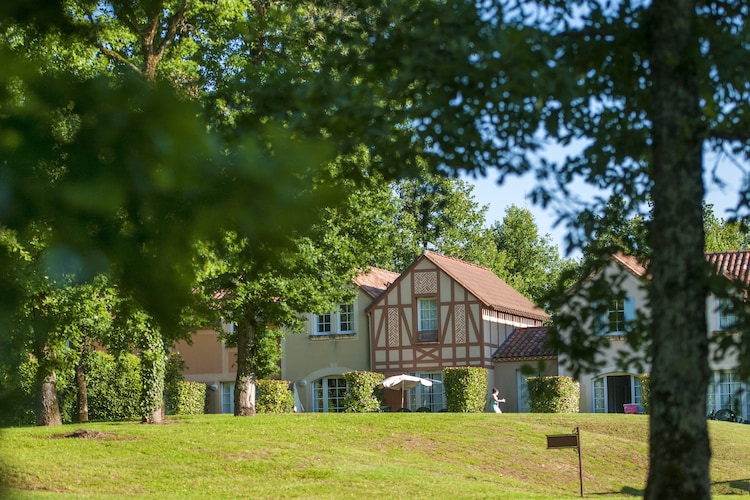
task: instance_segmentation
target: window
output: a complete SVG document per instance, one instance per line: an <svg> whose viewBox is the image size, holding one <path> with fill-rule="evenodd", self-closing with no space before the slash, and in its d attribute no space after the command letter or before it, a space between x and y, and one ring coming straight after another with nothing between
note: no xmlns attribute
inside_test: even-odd
<svg viewBox="0 0 750 500"><path fill-rule="evenodd" d="M732 306L732 302L728 299L719 299L718 318L718 324L720 330L726 330L731 328L735 325L736 321L736 316L733 311Z"/></svg>
<svg viewBox="0 0 750 500"><path fill-rule="evenodd" d="M628 330L628 324L635 320L635 303L633 297L626 297L623 299L616 299L611 301L604 317L595 322L598 333L604 335L622 335Z"/></svg>
<svg viewBox="0 0 750 500"><path fill-rule="evenodd" d="M339 333L350 333L354 331L354 309L353 304L341 304L339 311Z"/></svg>
<svg viewBox="0 0 750 500"><path fill-rule="evenodd" d="M438 340L437 332L438 328L438 318L437 299L433 297L431 298L419 298L417 303L418 327L419 341L426 342L434 342Z"/></svg>
<svg viewBox="0 0 750 500"><path fill-rule="evenodd" d="M324 378L313 382L313 411L318 412L344 412L344 401L347 390L345 378Z"/></svg>
<svg viewBox="0 0 750 500"><path fill-rule="evenodd" d="M341 304L337 311L322 314L314 315L314 322L313 335L350 334L355 333L354 319L354 304Z"/></svg>
<svg viewBox="0 0 750 500"><path fill-rule="evenodd" d="M528 389L528 385L527 381L529 377L520 371L522 370L517 370L517 374L516 378L517 382L518 406L518 413L526 413L530 412L530 406Z"/></svg>
<svg viewBox="0 0 750 500"><path fill-rule="evenodd" d="M317 324L316 330L316 334L331 334L331 313L327 313L325 314L317 315L316 325Z"/></svg>
<svg viewBox="0 0 750 500"><path fill-rule="evenodd" d="M231 382L222 382L221 385L221 393L222 407L221 412L225 414L234 414L234 401L235 383Z"/></svg>
<svg viewBox="0 0 750 500"><path fill-rule="evenodd" d="M728 371L717 371L712 374L709 383L707 394L707 414L722 409L728 408L734 411L738 417L745 419L750 419L750 388L750 381L742 381L736 373Z"/></svg>
<svg viewBox="0 0 750 500"><path fill-rule="evenodd" d="M593 388L593 399L594 407L593 409L594 413L606 413L605 400L604 378L598 378L594 381Z"/></svg>
<svg viewBox="0 0 750 500"><path fill-rule="evenodd" d="M611 374L593 380L593 413L623 413L625 404L635 404L640 405L642 402L642 390L639 377L626 374Z"/></svg>
<svg viewBox="0 0 750 500"><path fill-rule="evenodd" d="M420 385L408 391L408 406L413 412L420 408L426 408L433 412L439 412L447 407L444 389L444 385L442 384L443 376L442 372L437 372L433 373L417 373L413 375L435 381L431 387Z"/></svg>

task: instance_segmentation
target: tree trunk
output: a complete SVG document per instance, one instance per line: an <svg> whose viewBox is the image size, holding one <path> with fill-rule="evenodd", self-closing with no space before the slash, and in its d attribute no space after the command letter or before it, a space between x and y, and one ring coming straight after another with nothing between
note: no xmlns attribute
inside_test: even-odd
<svg viewBox="0 0 750 500"><path fill-rule="evenodd" d="M236 325L237 341L237 372L234 397L235 407L234 416L252 416L256 414L255 399L255 378L252 360L252 348L256 335L256 329L254 324L250 321L243 321Z"/></svg>
<svg viewBox="0 0 750 500"><path fill-rule="evenodd" d="M142 333L140 358L141 362L141 377L142 381L141 404L141 411L142 423L157 424L163 423L165 419L164 396L164 384L166 365L166 353L160 333L155 330L149 330Z"/></svg>
<svg viewBox="0 0 750 500"><path fill-rule="evenodd" d="M39 398L36 419L37 426L57 426L62 424L57 395L56 384L56 374L54 370L47 372L41 364L37 376L37 382Z"/></svg>
<svg viewBox="0 0 750 500"><path fill-rule="evenodd" d="M689 0L653 0L650 30L652 49L650 65L653 76L652 100L653 156L651 165L653 220L650 232L652 255L650 301L652 324L653 358L651 380L650 466L645 499L710 499L709 459L710 451L705 413L707 388L709 376L707 331L705 302L708 291L708 268L704 254L704 238L702 217L703 183L702 146L697 65L700 56L698 39L695 32L695 4Z"/></svg>
<svg viewBox="0 0 750 500"><path fill-rule="evenodd" d="M75 379L77 390L77 394L78 422L83 423L88 422L89 418L88 412L87 395L87 387L84 367L86 363L89 350L89 342L87 338L84 338L79 349L79 358L75 368Z"/></svg>

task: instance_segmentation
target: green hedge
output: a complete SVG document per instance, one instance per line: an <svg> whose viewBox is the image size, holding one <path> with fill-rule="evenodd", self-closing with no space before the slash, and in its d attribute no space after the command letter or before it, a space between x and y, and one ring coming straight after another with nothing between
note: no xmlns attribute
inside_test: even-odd
<svg viewBox="0 0 750 500"><path fill-rule="evenodd" d="M133 419L141 417L139 408L141 387L140 360L134 354L124 354L116 358L110 354L94 350L88 357L86 369L87 390L89 414L89 420L118 420Z"/></svg>
<svg viewBox="0 0 750 500"><path fill-rule="evenodd" d="M256 383L256 413L294 413L294 394L289 390L290 382L282 380L258 380Z"/></svg>
<svg viewBox="0 0 750 500"><path fill-rule="evenodd" d="M580 405L580 383L571 377L553 376L548 377L535 377L527 379L527 384L531 411L538 413L578 413Z"/></svg>
<svg viewBox="0 0 750 500"><path fill-rule="evenodd" d="M203 383L197 382L180 381L176 383L176 389L170 393L166 400L166 409L168 414L173 415L197 415L204 414L204 410L206 405L207 385Z"/></svg>
<svg viewBox="0 0 750 500"><path fill-rule="evenodd" d="M447 403L447 410L451 412L464 412L479 413L484 412L486 405L486 397L488 393L487 369L478 367L445 368L443 381Z"/></svg>
<svg viewBox="0 0 750 500"><path fill-rule="evenodd" d="M644 374L639 377L641 388L641 405L643 409L644 414L650 414L650 374Z"/></svg>
<svg viewBox="0 0 750 500"><path fill-rule="evenodd" d="M379 373L364 371L354 371L343 374L347 384L347 392L344 402L344 411L350 413L379 412L381 406L382 392L377 391L377 386L384 379L384 375Z"/></svg>

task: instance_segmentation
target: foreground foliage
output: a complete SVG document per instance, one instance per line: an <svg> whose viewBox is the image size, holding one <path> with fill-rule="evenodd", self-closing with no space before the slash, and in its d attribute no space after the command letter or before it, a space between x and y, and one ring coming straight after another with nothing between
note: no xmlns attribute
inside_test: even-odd
<svg viewBox="0 0 750 500"><path fill-rule="evenodd" d="M643 494L648 465L648 418L636 415L578 415L427 413L257 415L253 420L217 415L178 418L169 417L165 426L147 426L133 422L85 424L88 438L65 438L81 426L5 428L0 440L0 474L11 489L2 493L12 498L71 497L110 498L128 496L135 498L237 498L237 484L242 484L242 497L367 498L577 498L579 494L577 454L571 449L546 450L546 436L581 429L585 495L589 497L631 498ZM741 494L748 490L747 464L750 459L750 425L711 421L708 425L715 455L711 463L712 495Z"/></svg>

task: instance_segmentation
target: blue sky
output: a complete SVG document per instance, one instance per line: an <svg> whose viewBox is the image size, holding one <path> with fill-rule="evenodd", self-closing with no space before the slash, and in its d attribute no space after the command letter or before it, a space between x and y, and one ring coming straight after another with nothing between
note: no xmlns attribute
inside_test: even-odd
<svg viewBox="0 0 750 500"><path fill-rule="evenodd" d="M552 238L553 243L557 245L562 256L564 250L564 238L566 231L563 225L553 228L556 213L551 209L544 210L540 207L532 204L528 196L534 186L535 180L532 176L518 177L508 177L502 186L498 186L496 182L497 177L496 173L491 172L488 176L477 180L464 178L475 186L473 194L478 204L489 206L486 218L488 225L503 219L507 207L514 205L529 209L532 213L541 234L549 234ZM706 201L714 205L714 213L719 217L728 218L727 210L736 206L744 166L727 161L721 161L717 167L717 175L727 184L723 189L711 181L708 171L704 176L706 191ZM711 169L715 166L709 159L706 163L706 169ZM595 193L592 187L584 187L591 194Z"/></svg>

